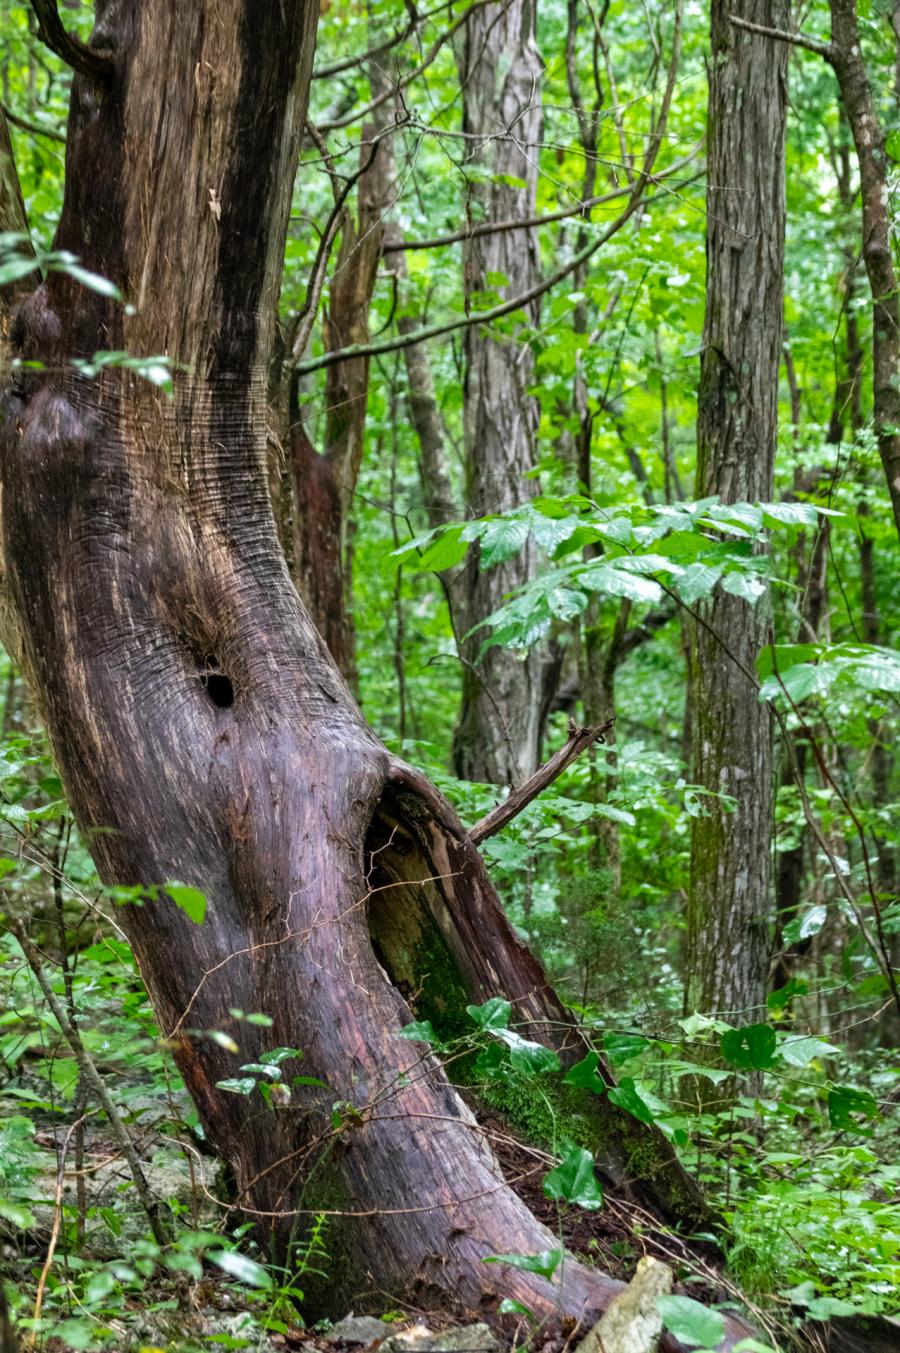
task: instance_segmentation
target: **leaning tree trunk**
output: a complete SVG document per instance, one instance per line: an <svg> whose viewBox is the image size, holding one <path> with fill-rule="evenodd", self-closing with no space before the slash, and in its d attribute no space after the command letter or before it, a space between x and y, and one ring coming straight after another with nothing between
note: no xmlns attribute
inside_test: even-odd
<svg viewBox="0 0 900 1353"><path fill-rule="evenodd" d="M771 27L788 27L788 0L713 0L708 130L707 297L697 421L698 460L695 497L719 494L725 501L769 499L772 495L781 343L785 206L784 155L787 79L785 46L732 25L732 14ZM685 996L687 1008L738 1013L743 1023L754 1020L753 1008L764 1004L769 963L768 926L771 874L772 744L769 710L758 702L753 677L758 650L768 641L769 622L764 608L718 590L692 629L690 661L694 781L738 801L730 814L719 797L710 799L707 815L693 819Z"/></svg>
<svg viewBox="0 0 900 1353"><path fill-rule="evenodd" d="M472 164L483 177L489 167L492 176L487 189L482 178L469 184L468 214L500 221L534 216L541 121L541 63L535 40L535 0L513 0L474 8L465 27L460 69L463 92L463 130L470 139ZM532 356L510 329L501 335L476 325L466 330L464 415L468 508L472 516L503 512L528 500L536 491L535 481L526 478L536 463L537 404L528 391L533 375ZM539 759L545 698L546 655L536 646L522 659L505 649L493 647L478 661L485 632L481 630L461 646L464 666L462 706L454 743L454 764L460 777L502 784L518 784L534 771ZM541 277L536 230L521 228L469 239L463 253L466 298L487 290L511 296L527 291ZM461 636L497 609L505 595L534 576L537 560L533 541L511 559L482 572L476 549L466 570L465 595L453 619ZM526 309L529 322L539 318L536 303Z"/></svg>
<svg viewBox="0 0 900 1353"><path fill-rule="evenodd" d="M511 1189L438 1061L396 1034L429 997L442 1026L464 1002L506 992L520 1018L570 1061L585 1052L578 1030L508 926L476 852L452 810L420 776L390 756L367 727L288 577L276 536L265 471L267 362L292 182L304 118L318 6L310 0L277 4L127 0L103 7L90 49L65 47L81 71L72 84L65 200L56 242L122 287L129 309L56 272L24 302L15 328L20 356L44 362L44 371L23 370L5 402L2 433L4 554L27 661L75 815L106 882L151 885L177 879L206 893L206 920L195 926L163 893L121 911L159 1020L213 1145L233 1168L239 1205L283 1259L311 1211L328 1213L331 1309L374 1293L491 1312L506 1294L542 1315L593 1313L618 1286L572 1261L561 1284L480 1260L490 1253L552 1249L554 1241ZM640 1196L696 1220L700 1203L661 1139L601 1097L579 1092L580 1117L596 1134L602 1166L622 1182L644 1169ZM110 370L91 382L67 364L100 348L167 354L177 365L171 400L130 372ZM231 1094L219 1084L277 1045L298 1049L289 1101ZM229 1014L236 1009L272 1018L266 1032ZM235 1056L207 1033L225 1028L240 1045Z"/></svg>

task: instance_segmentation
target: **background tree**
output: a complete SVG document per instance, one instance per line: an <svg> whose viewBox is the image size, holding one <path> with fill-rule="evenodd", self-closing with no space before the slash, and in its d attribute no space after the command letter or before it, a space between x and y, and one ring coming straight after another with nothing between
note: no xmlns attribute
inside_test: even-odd
<svg viewBox="0 0 900 1353"><path fill-rule="evenodd" d="M707 210L707 294L698 402L696 496L718 495L726 502L771 499L773 487L783 303L784 235L784 151L787 104L787 53L779 46L732 23L733 6L714 2L712 9ZM755 675L757 656L771 634L766 610L748 605L751 596L721 592L699 614L690 638L693 779L714 793L706 813L693 820L685 988L685 1010L756 1012L764 1005L769 963L770 855L772 780L770 712L756 700ZM787 21L787 6L774 4L761 15L770 27Z"/></svg>

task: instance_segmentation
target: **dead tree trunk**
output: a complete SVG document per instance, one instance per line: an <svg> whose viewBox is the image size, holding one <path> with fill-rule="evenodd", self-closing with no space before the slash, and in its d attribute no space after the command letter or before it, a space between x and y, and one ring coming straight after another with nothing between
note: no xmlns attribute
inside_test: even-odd
<svg viewBox="0 0 900 1353"><path fill-rule="evenodd" d="M725 501L768 499L772 494L781 341L785 202L784 153L787 82L785 46L733 25L732 16L746 14L766 26L786 27L790 16L787 0L735 4L730 0L712 0L709 118L706 312L697 417L698 463L694 496L720 495ZM772 742L769 711L757 701L753 678L757 653L768 640L769 623L764 609L718 590L690 634L693 781L738 800L732 814L718 797L710 800L707 815L693 819L685 1000L688 1009L735 1011L747 1022L765 999L768 971L772 812Z"/></svg>
<svg viewBox="0 0 900 1353"><path fill-rule="evenodd" d="M492 171L489 188L480 180L470 185L469 219L506 220L534 215L541 119L542 67L535 40L535 0L512 0L475 9L466 23L460 66L463 95L463 129L470 139L470 159L477 172ZM493 333L475 325L466 330L465 425L468 510L472 517L505 511L526 501L536 490L535 482L526 478L536 462L537 405L528 392L533 370L531 355L512 331ZM492 648L478 661L483 632L461 646L464 665L462 707L454 744L455 769L461 777L501 784L519 784L533 772L539 762L546 656L540 647L531 648L524 659L502 648ZM464 281L468 305L476 292L498 291L505 296L525 292L541 277L536 231L523 228L472 238L464 248ZM467 567L458 629L462 635L497 609L503 596L533 577L538 560L532 542L512 559L482 572L475 549ZM529 321L537 321L536 304L528 308Z"/></svg>
<svg viewBox="0 0 900 1353"><path fill-rule="evenodd" d="M132 309L55 272L24 302L15 325L17 352L46 366L22 372L5 398L3 528L8 576L30 671L74 812L105 881L155 886L173 878L203 889L209 907L196 926L164 895L121 910L157 1014L213 1145L233 1166L238 1202L284 1259L310 1211L330 1214L330 1306L405 1295L418 1303L494 1311L500 1294L525 1302L540 1316L593 1314L618 1285L572 1261L556 1288L538 1276L480 1262L489 1253L551 1249L555 1241L502 1179L492 1155L438 1062L395 1034L430 999L446 1021L459 1001L506 993L520 1018L570 1061L585 1051L580 1036L533 959L512 934L478 856L452 810L424 779L390 756L367 727L288 577L275 532L265 470L266 374L291 189L304 117L318 6L306 0L278 4L127 0L102 6L91 47L64 47L77 72L72 88L65 199L56 243L120 285ZM603 1167L672 1214L696 1219L701 1204L663 1140L602 1098L580 1091L580 1113L594 1128ZM315 1080L292 1088L290 1103L228 1093L219 1084L276 1045L299 1049L296 1071ZM167 354L178 364L172 400L131 373L111 369L92 382L71 369L69 359L104 348ZM233 1021L233 1008L270 1015L271 1029ZM226 1027L239 1044L234 1056L206 1033Z"/></svg>

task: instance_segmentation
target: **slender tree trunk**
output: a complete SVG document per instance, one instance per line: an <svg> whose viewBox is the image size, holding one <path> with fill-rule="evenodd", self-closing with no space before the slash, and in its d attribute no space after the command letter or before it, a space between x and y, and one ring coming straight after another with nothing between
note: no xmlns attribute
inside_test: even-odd
<svg viewBox="0 0 900 1353"><path fill-rule="evenodd" d="M289 443L291 471L294 577L301 595L339 668L354 689L356 685L355 638L352 618L350 555L347 526L364 447L369 381L369 358L359 357L343 359L326 370L323 444L317 451L305 431L293 381L291 386ZM369 316L383 240L379 179L373 170L382 149L366 145L366 136L360 154L366 167L358 180L358 217L346 213L323 321L323 337L328 350L369 341Z"/></svg>
<svg viewBox="0 0 900 1353"><path fill-rule="evenodd" d="M121 910L155 1009L212 1144L233 1168L238 1202L283 1260L311 1210L329 1213L329 1303L339 1310L373 1292L492 1312L500 1294L525 1302L540 1316L586 1315L605 1305L619 1286L571 1261L560 1285L483 1260L489 1253L551 1249L555 1241L504 1183L483 1138L436 1060L396 1034L429 1000L443 1025L467 1002L505 991L520 1018L570 1062L585 1045L536 963L511 932L477 854L452 810L424 779L389 755L367 727L287 575L273 520L265 467L266 372L294 169L304 120L318 6L305 0L275 4L122 0L101 10L91 50L108 52L102 72L73 80L65 200L56 243L120 285L132 310L56 272L24 302L17 325L19 355L44 361L7 392L3 433L5 559L32 680L76 818L106 883L156 885L178 879L205 892L206 920L195 926L163 893ZM625 1184L643 1167L637 1195L696 1220L703 1208L664 1140L601 1098L583 1092L581 1112L595 1125L602 1166ZM68 368L69 358L105 347L169 355L178 366L172 400L131 373L110 369L92 382ZM288 1073L289 1103L231 1093L221 1085L277 1044L300 1050ZM232 1009L269 1014L271 1029L234 1020ZM240 1045L235 1056L206 1033L225 1028Z"/></svg>
<svg viewBox="0 0 900 1353"><path fill-rule="evenodd" d="M713 0L709 105L707 295L697 423L698 459L695 496L720 495L724 501L768 499L772 494L781 345L784 231L784 153L787 79L785 46L733 26L732 13L772 27L787 28L790 10L786 0ZM768 928L771 884L772 742L769 712L758 703L752 680L757 654L770 635L766 609L718 590L691 631L693 781L737 800L732 814L717 797L708 801L707 815L693 819L685 996L688 1009L735 1011L749 1023L765 999L769 957Z"/></svg>
<svg viewBox="0 0 900 1353"><path fill-rule="evenodd" d="M872 294L873 410L876 436L896 525L900 533L900 300L892 253L889 174L885 148L885 132L878 117L860 43L855 0L830 0L832 31L830 59L836 75L844 108L853 136L859 168L862 209L862 254Z"/></svg>
<svg viewBox="0 0 900 1353"><path fill-rule="evenodd" d="M541 120L542 65L535 41L535 0L512 0L483 6L472 13L465 27L460 72L463 88L463 130L472 140L470 163L482 176L488 168L492 176L489 187L480 179L470 182L469 219L507 219L534 215ZM477 516L509 510L535 494L536 483L526 477L536 464L537 405L528 390L534 368L530 350L509 330L502 334L473 326L465 332L466 370L464 401L468 512ZM539 762L546 658L538 645L524 659L503 648L492 648L478 661L483 633L463 643L464 666L462 707L454 745L454 761L459 776L501 784L517 784L533 772ZM464 280L468 305L475 294L489 289L508 296L525 291L538 280L540 265L536 232L525 228L471 239L464 248ZM475 550L465 572L465 598L458 630L464 634L496 609L505 595L533 577L537 564L536 546L530 541L515 557L483 572ZM526 313L529 323L538 321L536 304Z"/></svg>

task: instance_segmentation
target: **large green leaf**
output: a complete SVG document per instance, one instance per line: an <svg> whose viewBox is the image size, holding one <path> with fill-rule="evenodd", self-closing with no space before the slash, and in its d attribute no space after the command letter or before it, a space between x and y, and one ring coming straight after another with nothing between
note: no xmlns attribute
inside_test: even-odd
<svg viewBox="0 0 900 1353"><path fill-rule="evenodd" d="M679 1295L667 1295L658 1298L657 1307L665 1328L684 1344L691 1348L715 1349L724 1341L726 1330L725 1319L721 1314L688 1297Z"/></svg>
<svg viewBox="0 0 900 1353"><path fill-rule="evenodd" d="M575 1204L588 1211L596 1210L602 1205L603 1199L602 1189L594 1173L594 1161L592 1155L583 1147L574 1147L559 1165L549 1172L543 1182L544 1193L555 1200Z"/></svg>
<svg viewBox="0 0 900 1353"><path fill-rule="evenodd" d="M731 1065L743 1069L765 1069L773 1064L776 1052L776 1034L771 1025L764 1023L756 1023L742 1028L729 1030L722 1035L720 1044L722 1055Z"/></svg>

